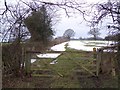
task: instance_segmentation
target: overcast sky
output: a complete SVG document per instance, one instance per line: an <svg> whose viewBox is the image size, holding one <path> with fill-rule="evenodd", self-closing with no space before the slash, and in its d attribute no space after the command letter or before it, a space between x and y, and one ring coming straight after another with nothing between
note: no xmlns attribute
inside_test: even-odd
<svg viewBox="0 0 120 90"><path fill-rule="evenodd" d="M74 30L75 32L75 37L77 38L81 37L86 38L87 37L91 37L91 35L88 35L88 31L90 30L90 27L88 26L86 21L84 21L82 15L75 15L75 17L73 16L74 17L70 17L68 18L65 14L64 12L61 19L61 21L55 26L56 28L56 36L55 34L56 38L58 36L62 36L65 30L69 29L69 28ZM103 26L100 31L101 34L100 37L105 37L108 33L108 32L105 26L106 26L107 22L105 22L104 21ZM84 0L90 4L90 3L94 4L92 3L102 2L100 1L104 2L108 0Z"/></svg>
<svg viewBox="0 0 120 90"><path fill-rule="evenodd" d="M62 14L60 20L53 28L54 28L56 33L55 32L55 37L62 36L65 31L65 30L69 29L73 29L75 32L75 37L77 38L81 37L85 38L86 37L90 37L90 35L88 35L88 30L89 32L90 28L91 27L87 26L87 22L86 22L83 20L82 15L73 15L73 17L70 17L68 18L63 10L60 10L59 13ZM100 1L104 2L108 0L76 0L78 1L82 1L83 2L84 1L90 4L90 3L94 4L92 3L102 2ZM101 37L105 37L108 32L107 32L105 27L103 28L102 28L100 32L101 32L100 38ZM19 0L5 0L9 3L13 3L11 4L16 3L14 2ZM0 6L2 6L4 0L0 0L0 4L1 2ZM107 23L102 24L105 26L106 24ZM51 1L55 1L53 0L48 0ZM31 0L26 0L29 1Z"/></svg>

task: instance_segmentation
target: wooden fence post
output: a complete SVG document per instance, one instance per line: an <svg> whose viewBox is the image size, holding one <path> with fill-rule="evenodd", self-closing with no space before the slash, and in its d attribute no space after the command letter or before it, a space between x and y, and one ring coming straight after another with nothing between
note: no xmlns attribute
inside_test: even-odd
<svg viewBox="0 0 120 90"><path fill-rule="evenodd" d="M96 73L97 77L98 76L100 68L100 66L102 59L102 54L103 50L101 49L100 49L96 52L98 53L97 56L97 62Z"/></svg>
<svg viewBox="0 0 120 90"><path fill-rule="evenodd" d="M31 66L31 57L30 53L26 53L25 60L25 71L28 76L30 74Z"/></svg>
<svg viewBox="0 0 120 90"><path fill-rule="evenodd" d="M0 43L0 89L2 90L2 67L3 69L2 64L2 43Z"/></svg>
<svg viewBox="0 0 120 90"><path fill-rule="evenodd" d="M112 76L116 76L115 66L117 65L115 58L115 54L113 55L111 55L115 52L111 52L113 53L110 53L111 60L112 68L112 73L111 71L112 75Z"/></svg>

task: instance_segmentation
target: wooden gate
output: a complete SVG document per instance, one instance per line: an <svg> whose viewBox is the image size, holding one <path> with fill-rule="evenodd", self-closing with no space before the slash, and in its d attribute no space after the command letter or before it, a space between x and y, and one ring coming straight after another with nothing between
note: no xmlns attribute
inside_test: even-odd
<svg viewBox="0 0 120 90"><path fill-rule="evenodd" d="M93 71L89 70L89 68L85 68L87 67L75 61L80 58L75 59L77 58L72 59L69 54L70 53L81 53L81 51L48 51L45 53L61 53L58 57L54 58L42 58L34 57L36 59L49 59L54 60L58 58L62 55L64 54L66 57L67 58L70 60L73 60L75 64L79 66L86 72L93 76L96 76L94 72L93 74ZM25 65L25 69L26 73L29 73L27 74L31 73L31 67L30 69L31 65L31 58L33 58L32 56L33 54L37 54L38 52L38 54L42 52L32 51L26 51L26 56ZM59 72L57 71L50 67L52 66L48 65L49 69L53 70L55 72L61 77L64 76ZM40 76L39 74L38 76Z"/></svg>

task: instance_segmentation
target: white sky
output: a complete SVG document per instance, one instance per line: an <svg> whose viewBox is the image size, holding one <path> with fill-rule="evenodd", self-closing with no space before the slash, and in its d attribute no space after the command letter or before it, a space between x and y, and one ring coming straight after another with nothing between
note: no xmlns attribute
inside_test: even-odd
<svg viewBox="0 0 120 90"><path fill-rule="evenodd" d="M65 12L63 16L62 14L61 22L60 20L59 24L56 25L56 36L55 34L56 38L58 36L62 36L65 30L69 29L69 28L74 30L75 32L75 36L76 38L83 37L83 38L87 37L91 37L92 36L88 35L88 31L90 30L90 27L87 26L87 22L84 21L81 15L77 15L76 17L72 17L68 18L65 14ZM91 2L91 4L99 2L104 2L108 0L84 0L90 4ZM100 37L105 37L108 32L107 33L106 28L103 29L99 32L101 33ZM104 27L106 24L107 23L104 23Z"/></svg>
<svg viewBox="0 0 120 90"><path fill-rule="evenodd" d="M83 21L83 19L81 15L76 15L75 17L71 17L69 18L65 15L64 11L60 11L60 13L62 13L61 19L58 24L57 24L52 28L55 28L55 33L56 31L55 36L55 37L62 36L65 31L65 30L69 29L73 29L75 32L75 37L77 38L82 37L86 38L84 37L89 37L91 36L87 34L90 29L91 28L87 26L85 21ZM104 2L108 0L84 0L85 1L89 3L89 4L91 3L94 4L92 3L102 2L100 1ZM107 33L105 28L100 31L101 33L100 37L105 37ZM5 0L8 2L13 4L14 3L17 1L20 1L18 0ZM0 0L0 8L1 6L2 5L4 0ZM31 0L26 0L29 1ZM48 0L50 1L52 1L50 0ZM80 0L82 1L84 1L82 0ZM53 1L55 0L52 0Z"/></svg>

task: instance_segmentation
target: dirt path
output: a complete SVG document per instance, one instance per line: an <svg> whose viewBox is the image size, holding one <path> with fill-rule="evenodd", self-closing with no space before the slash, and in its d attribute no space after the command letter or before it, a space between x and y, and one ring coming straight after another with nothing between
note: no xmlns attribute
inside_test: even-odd
<svg viewBox="0 0 120 90"><path fill-rule="evenodd" d="M94 88L100 88L101 86L101 80L97 77L92 77L93 83L94 83L96 87Z"/></svg>

